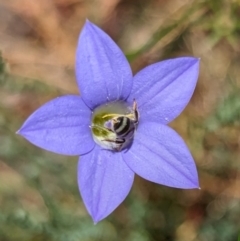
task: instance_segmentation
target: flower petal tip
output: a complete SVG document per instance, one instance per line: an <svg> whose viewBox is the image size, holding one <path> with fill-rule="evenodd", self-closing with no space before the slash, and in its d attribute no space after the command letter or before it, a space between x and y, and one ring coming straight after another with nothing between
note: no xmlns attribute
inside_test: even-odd
<svg viewBox="0 0 240 241"><path fill-rule="evenodd" d="M198 67L199 68L200 63L201 59L199 58L194 58L194 65L195 63Z"/></svg>
<svg viewBox="0 0 240 241"><path fill-rule="evenodd" d="M97 225L100 220L97 219L92 216L93 224L96 225Z"/></svg>
<svg viewBox="0 0 240 241"><path fill-rule="evenodd" d="M201 58L199 57L200 58L195 58L197 63L200 64Z"/></svg>
<svg viewBox="0 0 240 241"><path fill-rule="evenodd" d="M93 221L94 225L97 225L103 218L96 217L92 216Z"/></svg>
<svg viewBox="0 0 240 241"><path fill-rule="evenodd" d="M179 185L179 183L171 185L165 185L167 186L180 189L202 189L199 186L198 179L197 181L193 180L189 180L188 178L187 182L185 179L185 182Z"/></svg>
<svg viewBox="0 0 240 241"><path fill-rule="evenodd" d="M199 64L199 63L201 59L200 58L192 57L184 57L182 58L186 58L186 60L192 61L193 65L195 64Z"/></svg>
<svg viewBox="0 0 240 241"><path fill-rule="evenodd" d="M95 25L95 24L88 19L87 18L84 25L87 27L93 28L98 26Z"/></svg>
<svg viewBox="0 0 240 241"><path fill-rule="evenodd" d="M194 185L191 189L201 189L198 183Z"/></svg>
<svg viewBox="0 0 240 241"><path fill-rule="evenodd" d="M15 132L15 134L19 135L24 137L24 132L23 128L24 130L23 125L20 129Z"/></svg>
<svg viewBox="0 0 240 241"><path fill-rule="evenodd" d="M89 20L87 18L83 27L84 30L85 28L85 31L93 31L99 28L98 26L97 26Z"/></svg>
<svg viewBox="0 0 240 241"><path fill-rule="evenodd" d="M184 180L186 181L184 185L181 187L184 189L199 189L200 187L199 182L198 175L196 167L195 168L191 170L192 175L190 177L189 175L187 179Z"/></svg>
<svg viewBox="0 0 240 241"><path fill-rule="evenodd" d="M201 189L199 185L199 182L197 177L195 180L191 180L191 184L187 187L185 188L188 189Z"/></svg>
<svg viewBox="0 0 240 241"><path fill-rule="evenodd" d="M88 19L86 19L84 26L88 27L89 26L93 26L93 23Z"/></svg>
<svg viewBox="0 0 240 241"><path fill-rule="evenodd" d="M177 61L182 59L183 60L187 62L192 63L192 66L196 64L200 65L199 64L201 59L196 57L179 57L181 58L176 58L172 60L177 60Z"/></svg>

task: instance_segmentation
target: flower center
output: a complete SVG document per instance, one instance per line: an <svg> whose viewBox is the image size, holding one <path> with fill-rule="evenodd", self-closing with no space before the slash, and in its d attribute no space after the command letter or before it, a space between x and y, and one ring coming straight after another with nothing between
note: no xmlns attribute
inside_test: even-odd
<svg viewBox="0 0 240 241"><path fill-rule="evenodd" d="M123 149L128 147L131 143L133 139L138 123L139 118L139 114L137 108L137 104L135 99L132 107L129 107L126 102L120 101L122 102L111 102L104 105L98 107L93 111L91 127L93 138L96 143L105 149L108 149L114 151L120 151Z"/></svg>

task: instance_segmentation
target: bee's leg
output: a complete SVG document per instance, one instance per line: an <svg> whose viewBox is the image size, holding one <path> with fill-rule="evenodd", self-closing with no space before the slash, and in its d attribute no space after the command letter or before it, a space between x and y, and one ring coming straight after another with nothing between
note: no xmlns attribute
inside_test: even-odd
<svg viewBox="0 0 240 241"><path fill-rule="evenodd" d="M122 139L118 138L114 141L118 144L122 144L125 143L125 139Z"/></svg>
<svg viewBox="0 0 240 241"><path fill-rule="evenodd" d="M124 139L118 139L120 138L116 139L116 143L120 145L116 148L116 152L117 150L118 152L121 151L122 148L124 143L125 143L126 140Z"/></svg>
<svg viewBox="0 0 240 241"><path fill-rule="evenodd" d="M133 101L133 108L134 122L135 124L139 124L138 123L139 116L137 108L137 103L135 99Z"/></svg>
<svg viewBox="0 0 240 241"><path fill-rule="evenodd" d="M119 139L119 138L115 140L107 139L103 139L103 141L105 141L112 142L117 144L121 144L125 143L125 139Z"/></svg>
<svg viewBox="0 0 240 241"><path fill-rule="evenodd" d="M113 149L116 151L121 151L122 147L125 142L125 139L119 139L119 138L115 140L107 139L102 140L105 141L110 142L120 145L117 147Z"/></svg>
<svg viewBox="0 0 240 241"><path fill-rule="evenodd" d="M114 124L119 123L119 120L117 118L113 118L112 121Z"/></svg>
<svg viewBox="0 0 240 241"><path fill-rule="evenodd" d="M113 133L115 133L111 128L105 127L107 130Z"/></svg>

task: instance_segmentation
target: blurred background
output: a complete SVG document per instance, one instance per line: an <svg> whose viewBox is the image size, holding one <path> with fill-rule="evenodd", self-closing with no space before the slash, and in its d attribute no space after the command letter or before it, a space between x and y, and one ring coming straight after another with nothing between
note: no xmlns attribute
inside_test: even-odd
<svg viewBox="0 0 240 241"><path fill-rule="evenodd" d="M0 0L0 183L0 241L143 241L240 241L240 53L240 0L234 0L70 0ZM195 56L201 58L200 76L194 96L186 109L171 125L183 138L187 143L198 167L201 190L179 190L158 185L136 177L131 193L121 205L106 219L94 225L83 204L77 187L76 176L77 157L61 156L39 149L15 134L25 119L42 104L55 97L66 94L78 93L74 71L75 53L78 36L86 18L103 28L117 43L123 50L131 64L134 73L145 66L164 59L180 56Z"/></svg>

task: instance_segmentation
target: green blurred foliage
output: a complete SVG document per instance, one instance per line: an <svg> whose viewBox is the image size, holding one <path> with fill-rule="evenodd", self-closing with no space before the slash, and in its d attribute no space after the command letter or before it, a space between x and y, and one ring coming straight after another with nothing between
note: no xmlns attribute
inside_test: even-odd
<svg viewBox="0 0 240 241"><path fill-rule="evenodd" d="M240 141L239 137L240 127L240 17L240 2L223 0L179 1L175 0L163 1L126 0L106 1L82 1L62 0L31 2L24 0L29 9L24 9L24 3L0 1L0 88L0 208L0 241L92 241L96 240L137 241L239 241L240 223ZM50 153L33 146L15 133L27 117L42 104L55 97L69 93L77 93L77 88L74 79L74 53L78 34L86 16L103 27L124 50L135 72L147 65L165 58L187 55L201 57L201 65L200 76L197 88L190 104L181 116L171 124L185 139L198 165L201 190L178 190L150 183L137 177L131 192L124 202L106 219L95 225L87 213L78 191L77 182L77 157L66 157ZM46 10L52 12L48 16L44 15Z"/></svg>

